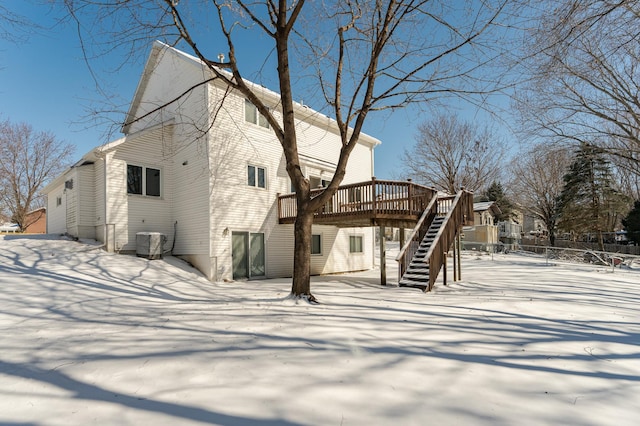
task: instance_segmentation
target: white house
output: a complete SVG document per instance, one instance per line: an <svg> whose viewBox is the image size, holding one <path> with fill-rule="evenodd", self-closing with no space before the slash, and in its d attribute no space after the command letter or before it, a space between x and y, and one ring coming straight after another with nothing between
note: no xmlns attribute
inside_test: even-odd
<svg viewBox="0 0 640 426"><path fill-rule="evenodd" d="M94 149L44 189L48 197L47 229L49 233L65 233L81 238L93 238L102 242L108 251L133 252L136 248L136 234L140 232L160 232L167 236L166 250L189 261L212 280L291 276L293 264L293 225L278 224L277 195L292 191L281 146L266 122L251 103L216 80L203 83L212 77L209 70L196 58L157 41L153 46L127 116L122 138ZM319 274L370 269L374 264L374 228L343 228L313 225L312 274ZM297 126L300 156L305 173L314 187L330 180L335 169L341 144L334 121L302 105L297 105ZM370 180L373 175L373 151L380 141L363 133L351 156L344 184ZM279 95L256 85L259 96L278 114Z"/></svg>

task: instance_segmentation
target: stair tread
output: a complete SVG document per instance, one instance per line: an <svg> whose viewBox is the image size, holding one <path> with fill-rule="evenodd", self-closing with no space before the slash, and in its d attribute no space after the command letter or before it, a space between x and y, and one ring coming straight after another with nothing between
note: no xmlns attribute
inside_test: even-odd
<svg viewBox="0 0 640 426"><path fill-rule="evenodd" d="M403 276L403 278L418 278L421 280L425 278L428 279L429 275L427 270L425 274L421 271L413 271L407 270Z"/></svg>
<svg viewBox="0 0 640 426"><path fill-rule="evenodd" d="M429 273L429 269L427 265L427 267L423 266L424 267L409 267L405 272L405 274L427 274Z"/></svg>
<svg viewBox="0 0 640 426"><path fill-rule="evenodd" d="M404 276L405 279L411 279L417 281L427 281L429 280L429 276L428 272L426 273L413 272L407 271Z"/></svg>
<svg viewBox="0 0 640 426"><path fill-rule="evenodd" d="M405 280L407 281L400 281L399 284L400 287L410 287L419 288L423 290L423 291L426 290L428 286L421 283L416 282L409 280Z"/></svg>

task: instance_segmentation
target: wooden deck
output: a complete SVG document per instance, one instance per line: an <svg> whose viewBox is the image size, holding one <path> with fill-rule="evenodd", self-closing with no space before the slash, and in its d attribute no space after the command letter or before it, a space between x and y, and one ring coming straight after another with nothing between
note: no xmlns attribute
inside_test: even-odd
<svg viewBox="0 0 640 426"><path fill-rule="evenodd" d="M346 227L386 226L395 227L413 228L433 197L438 194L435 189L413 183L409 181L394 181L373 179L370 181L340 186L337 191L327 203L314 214L314 223ZM278 211L279 223L284 224L294 223L297 211L295 194L278 195ZM312 191L312 196L320 194L325 189L317 189Z"/></svg>

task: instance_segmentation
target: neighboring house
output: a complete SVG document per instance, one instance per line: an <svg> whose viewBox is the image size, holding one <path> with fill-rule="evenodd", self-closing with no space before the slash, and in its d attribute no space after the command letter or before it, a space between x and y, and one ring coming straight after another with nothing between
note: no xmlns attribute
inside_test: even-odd
<svg viewBox="0 0 640 426"><path fill-rule="evenodd" d="M494 224L497 217L501 211L494 201L487 202L478 202L473 204L474 216L474 226L466 227L463 228L464 236L464 244L466 248L477 248L483 250L489 246L499 243L499 227Z"/></svg>
<svg viewBox="0 0 640 426"><path fill-rule="evenodd" d="M25 233L38 234L42 234L46 233L46 207L42 207L27 213L27 217L25 221L28 225L26 227L24 231Z"/></svg>
<svg viewBox="0 0 640 426"><path fill-rule="evenodd" d="M20 227L16 224L10 223L4 222L6 223L0 224L0 233L15 233L20 231Z"/></svg>
<svg viewBox="0 0 640 426"><path fill-rule="evenodd" d="M79 238L93 238L103 242L108 251L131 252L136 251L136 233L159 232L167 236L165 249L190 262L212 280L291 276L293 267L293 225L278 223L277 196L292 191L281 146L266 121L251 103L211 77L210 71L196 58L156 41L146 64L123 128L124 137L92 150L44 189L48 199L47 229L49 233L66 233ZM374 266L374 228L340 228L329 225L313 225L311 274L319 274L370 269ZM297 131L299 152L303 170L313 187L322 186L332 178L341 146L335 121L302 105L297 105ZM343 184L370 180L373 175L373 151L380 141L363 133L351 156ZM279 95L260 86L253 85L260 97L278 116Z"/></svg>
<svg viewBox="0 0 640 426"><path fill-rule="evenodd" d="M518 244L522 243L524 215L519 209L513 209L507 221L500 221L497 223L499 230L498 236L500 241L506 245L511 249L516 249Z"/></svg>
<svg viewBox="0 0 640 426"><path fill-rule="evenodd" d="M545 224L542 220L535 216L529 213L525 213L523 219L523 228L524 238L530 239L539 238L546 238L548 235L548 231Z"/></svg>

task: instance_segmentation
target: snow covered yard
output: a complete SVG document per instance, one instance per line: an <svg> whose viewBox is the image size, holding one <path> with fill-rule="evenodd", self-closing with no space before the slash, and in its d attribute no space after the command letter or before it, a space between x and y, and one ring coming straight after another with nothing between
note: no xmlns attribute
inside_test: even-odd
<svg viewBox="0 0 640 426"><path fill-rule="evenodd" d="M572 265L546 265L543 259L514 254L490 256L463 255L463 280L425 295L418 290L379 286L378 271L313 278L313 289L322 305L296 304L289 298L289 279L212 284L175 257L155 261L107 253L91 245L42 236L0 236L0 424L33 425L105 424L122 425L366 425L472 424L477 425L633 425L640 419L640 271Z"/></svg>

